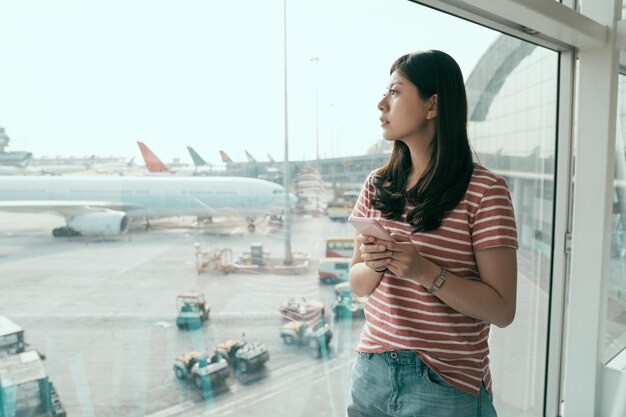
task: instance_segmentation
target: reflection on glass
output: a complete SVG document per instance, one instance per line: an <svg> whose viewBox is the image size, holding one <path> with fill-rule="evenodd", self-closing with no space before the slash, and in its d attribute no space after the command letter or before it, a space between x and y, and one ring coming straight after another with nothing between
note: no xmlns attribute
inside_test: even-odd
<svg viewBox="0 0 626 417"><path fill-rule="evenodd" d="M283 266L282 212L268 211L254 219L236 216L238 187L191 189L186 195L207 211L200 215L161 218L149 215L130 218L128 235L70 237L62 215L37 212L1 214L0 219L0 313L19 325L20 337L46 356L39 364L53 385L24 383L23 396L30 396L34 385L60 400L69 415L276 415L279 410L290 416L343 415L354 351L363 322L363 299L354 297L345 285L347 264L355 231L344 221L367 174L386 160L387 150L380 137L376 104L388 80L389 65L398 55L418 49L441 48L457 59L466 77L469 103L469 133L480 162L505 177L512 194L518 222L519 254L518 314L513 325L503 330L493 329L490 343L496 405L501 416L540 416L542 410L550 255L556 107L556 54L403 0L330 1L288 2L291 183L287 185L295 207L292 242L295 265ZM0 5L2 17L0 55L9 64L0 67L0 144L31 152L34 162L9 172L43 177L42 190L51 191L59 174L115 177L117 186L86 197L87 189L75 189L74 198L93 211L96 203L107 203L110 210L131 212L129 194L150 197L149 190L120 186L126 178L158 181L204 175L251 176L280 184L282 180L282 9L258 2L216 3L198 1L187 3L113 2L97 9L70 1L56 2L34 15L28 6ZM164 171L150 176L135 142L144 141L166 162ZM3 345L30 354L12 325L6 323ZM233 216L217 215L206 201L210 192L233 207ZM172 204L183 199L173 190L151 205ZM319 133L320 160L316 160L315 133ZM463 33L472 42L461 42L451 34ZM253 196L261 187L249 187L244 195ZM273 197L283 199L285 190L274 189ZM22 188L19 200L34 190ZM0 351L0 368L8 366ZM441 44L429 42L434 33Z"/></svg>
<svg viewBox="0 0 626 417"><path fill-rule="evenodd" d="M626 76L620 75L619 80L615 162L615 176L613 196L612 228L610 250L607 313L604 359L605 363L626 347L626 239L625 233L626 219L626 154L624 140L626 136Z"/></svg>
<svg viewBox="0 0 626 417"><path fill-rule="evenodd" d="M493 328L490 343L492 354L492 368L495 384L495 399L499 414L507 416L542 415L550 273L555 159L557 71L558 54L506 36L500 36L482 57L467 82L469 94L469 129L474 148L481 162L506 178L511 193L516 213L519 245L518 256L518 294L516 319L511 327L504 329Z"/></svg>

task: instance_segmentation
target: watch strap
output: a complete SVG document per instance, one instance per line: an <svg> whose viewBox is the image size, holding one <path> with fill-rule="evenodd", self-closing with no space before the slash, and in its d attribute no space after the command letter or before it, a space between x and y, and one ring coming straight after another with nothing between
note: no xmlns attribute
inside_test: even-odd
<svg viewBox="0 0 626 417"><path fill-rule="evenodd" d="M435 294L444 284L447 278L447 271L443 268L441 268L441 270L437 276L435 278L431 286L428 290L431 294Z"/></svg>

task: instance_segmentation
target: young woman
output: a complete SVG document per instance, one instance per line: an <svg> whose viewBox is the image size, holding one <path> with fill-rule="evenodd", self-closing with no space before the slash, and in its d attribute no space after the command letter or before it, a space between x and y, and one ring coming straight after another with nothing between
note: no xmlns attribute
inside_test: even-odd
<svg viewBox="0 0 626 417"><path fill-rule="evenodd" d="M496 416L492 402L488 339L491 323L503 328L513 321L516 308L516 262L517 234L511 199L504 179L474 162L467 135L467 101L462 75L457 63L448 54L432 50L403 55L392 66L387 92L378 104L384 139L393 142L393 150L387 164L369 174L353 211L352 216L375 218L391 233L394 242L357 234L350 276L350 287L357 296L370 295L365 311L366 319L356 351L347 416L426 416L433 417Z"/></svg>

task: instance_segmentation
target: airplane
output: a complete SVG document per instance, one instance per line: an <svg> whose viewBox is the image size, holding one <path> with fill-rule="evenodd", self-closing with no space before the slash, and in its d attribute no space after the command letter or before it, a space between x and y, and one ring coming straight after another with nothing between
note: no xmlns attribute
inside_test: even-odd
<svg viewBox="0 0 626 417"><path fill-rule="evenodd" d="M257 161L247 150L245 151L244 151L248 160L248 162L252 163L256 163Z"/></svg>
<svg viewBox="0 0 626 417"><path fill-rule="evenodd" d="M283 211L285 204L285 188L273 182L253 178L235 177L183 177L65 176L56 177L12 176L3 180L0 189L0 211L37 213L48 212L62 215L66 220L66 226L53 229L53 237L72 236L112 236L123 235L128 231L129 219L183 216L196 216L200 218L211 218L216 215L240 215L246 218L249 232L254 232L256 218ZM297 200L295 196L289 194L289 203L293 206Z"/></svg>
<svg viewBox="0 0 626 417"><path fill-rule="evenodd" d="M187 149L194 163L195 169L192 175L213 175L217 173L222 173L226 170L226 166L216 166L209 163L205 161L193 147L187 145Z"/></svg>
<svg viewBox="0 0 626 417"><path fill-rule="evenodd" d="M174 174L175 172L170 169L141 141L137 141L141 153L147 168L150 173L165 173Z"/></svg>
<svg viewBox="0 0 626 417"><path fill-rule="evenodd" d="M196 167L205 166L209 164L191 147L191 146L187 146L187 149Z"/></svg>
<svg viewBox="0 0 626 417"><path fill-rule="evenodd" d="M221 150L219 150L222 161L228 164L233 163L235 162L228 156L228 155L225 151Z"/></svg>
<svg viewBox="0 0 626 417"><path fill-rule="evenodd" d="M46 161L45 160L35 161L36 163L24 166L0 166L0 175L61 175L69 173L76 173L88 171L92 168L95 160L95 155L91 155L88 159L76 164L57 164L41 163Z"/></svg>
<svg viewBox="0 0 626 417"><path fill-rule="evenodd" d="M215 167L209 164L200 157L193 148L187 147L194 161L194 168L183 166L181 166L173 170L164 164L150 148L142 142L138 141L138 144L143 158L149 173L158 175L163 174L186 176L194 176L215 175L224 171L226 167ZM196 159L199 159L200 165L196 164Z"/></svg>
<svg viewBox="0 0 626 417"><path fill-rule="evenodd" d="M98 174L104 174L113 175L111 174L124 175L131 174L135 173L137 167L134 162L135 158L133 155L128 162L105 162L101 163L96 161L92 166L90 170Z"/></svg>

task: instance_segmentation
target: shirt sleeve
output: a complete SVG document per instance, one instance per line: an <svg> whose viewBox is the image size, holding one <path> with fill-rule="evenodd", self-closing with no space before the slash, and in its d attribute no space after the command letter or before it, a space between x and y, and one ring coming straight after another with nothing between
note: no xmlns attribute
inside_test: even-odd
<svg viewBox="0 0 626 417"><path fill-rule="evenodd" d="M476 252L484 249L503 246L510 247L517 249L518 247L516 225L513 206L508 188L504 179L500 178L490 186L482 197L475 215L471 234L473 250Z"/></svg>
<svg viewBox="0 0 626 417"><path fill-rule="evenodd" d="M370 213L372 209L372 201L374 197L374 186L372 182L373 176L373 171L367 177L361 189L359 196L351 213L352 216L359 217L370 217Z"/></svg>

